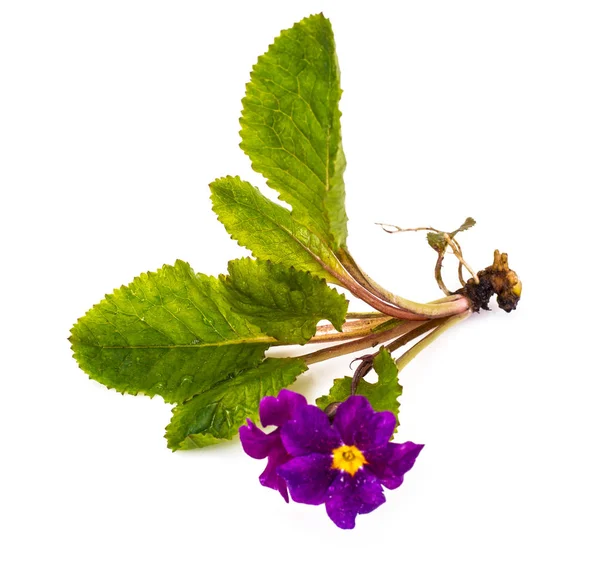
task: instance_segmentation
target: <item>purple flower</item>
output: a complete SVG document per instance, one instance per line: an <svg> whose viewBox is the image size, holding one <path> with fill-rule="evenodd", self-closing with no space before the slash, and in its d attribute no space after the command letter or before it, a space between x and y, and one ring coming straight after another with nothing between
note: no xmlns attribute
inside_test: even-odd
<svg viewBox="0 0 600 561"><path fill-rule="evenodd" d="M249 420L247 426L240 427L240 436L245 452L257 459L268 457L268 464L260 479L263 485L280 491L285 500L289 502L288 491L295 502L316 505L325 504L328 515L339 528L353 529L357 515L371 512L385 502L383 487L393 490L402 484L405 473L411 469L423 446L409 442L398 444L390 442L395 426L395 416L389 412L375 412L366 398L361 396L352 396L338 407L333 423L323 411L313 405L307 405L304 396L283 389L277 398L267 397L261 401L259 413L263 426L274 425L279 428L266 435Z"/></svg>
<svg viewBox="0 0 600 561"><path fill-rule="evenodd" d="M267 435L261 430L248 418L246 426L242 426L239 430L240 438L244 451L253 458L258 459L268 458L267 467L258 479L262 485L279 491L284 499L289 502L287 487L283 478L277 474L277 468L292 458L285 449L281 441L280 428L294 416L300 407L306 407L306 399L302 395L284 389L279 392L278 398L267 396L260 401L259 414L262 427L273 425L279 428Z"/></svg>
<svg viewBox="0 0 600 561"><path fill-rule="evenodd" d="M395 416L389 412L375 413L366 397L352 396L339 406L332 425L320 408L308 405L298 410L296 415L281 428L281 437L284 447L293 458L278 468L277 472L286 482L292 499L297 502L316 505L325 503L327 513L336 525L345 529L354 528L356 515L369 513L384 503L383 486L393 490L401 485L405 473L411 469L423 446L409 442L398 444L389 442L395 428Z"/></svg>

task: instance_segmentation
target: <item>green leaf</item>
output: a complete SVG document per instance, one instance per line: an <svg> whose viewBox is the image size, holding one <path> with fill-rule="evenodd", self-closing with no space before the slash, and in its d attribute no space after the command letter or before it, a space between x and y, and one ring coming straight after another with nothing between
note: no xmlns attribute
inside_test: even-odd
<svg viewBox="0 0 600 561"><path fill-rule="evenodd" d="M291 344L304 344L315 334L318 321L326 318L341 332L348 306L344 296L327 286L326 282L304 271L300 271L267 261L246 258L229 262L228 268L229 277L221 276L227 290L231 307L238 313L245 316L265 333L284 343Z"/></svg>
<svg viewBox="0 0 600 561"><path fill-rule="evenodd" d="M402 393L402 387L398 382L398 369L394 360L389 352L385 347L381 347L380 351L375 355L373 367L378 376L378 382L370 383L362 379L358 385L357 394L365 396L376 411L391 411L398 419L399 409L398 399ZM331 403L345 401L351 394L352 377L345 377L340 379L336 379L328 395L320 397L316 402L319 407L324 409Z"/></svg>
<svg viewBox="0 0 600 561"><path fill-rule="evenodd" d="M476 221L471 217L467 217L461 226L450 234L451 237L454 237L457 233L468 230L469 229L476 225Z"/></svg>
<svg viewBox="0 0 600 561"><path fill-rule="evenodd" d="M347 234L347 218L344 206L345 194L343 175L346 163L341 143L339 100L341 96L339 69L331 23L320 13L304 19L290 29L283 31L253 68L251 79L246 88L241 119L241 147L251 160L253 169L265 176L268 185L280 193L280 198L291 205L294 219L322 237L334 249L345 246Z"/></svg>
<svg viewBox="0 0 600 561"><path fill-rule="evenodd" d="M436 251L440 253L446 250L448 243L446 240L445 233L437 232L427 232L427 238L428 244ZM468 230L476 224L476 222L472 217L468 217L459 228L451 232L447 232L448 236L453 239L458 233Z"/></svg>
<svg viewBox="0 0 600 561"><path fill-rule="evenodd" d="M81 368L96 380L123 393L143 393L149 396L160 395L168 402L180 401L213 386L216 382L261 362L270 340L245 318L232 311L223 283L217 279L200 274L196 275L187 263L178 260L174 266L166 266L154 273L142 274L129 285L116 290L81 317L71 332L72 349Z"/></svg>
<svg viewBox="0 0 600 561"><path fill-rule="evenodd" d="M332 283L342 284L332 273L343 277L347 274L332 251L322 239L305 226L297 222L288 210L269 200L249 183L237 177L227 176L210 183L214 211L230 235L242 245L250 249L257 258L268 260L290 267L310 272Z"/></svg>
<svg viewBox="0 0 600 561"><path fill-rule="evenodd" d="M168 443L168 447L174 450L183 449L201 448L233 437L247 418L257 421L260 400L267 395L274 396L282 389L294 382L298 375L306 370L307 366L301 359L291 358L268 358L261 364L240 374L234 378L221 383L174 408L171 423L167 426L165 437Z"/></svg>
<svg viewBox="0 0 600 561"><path fill-rule="evenodd" d="M433 249L439 253L444 252L447 246L447 242L443 234L434 232L428 232L426 237L429 244Z"/></svg>

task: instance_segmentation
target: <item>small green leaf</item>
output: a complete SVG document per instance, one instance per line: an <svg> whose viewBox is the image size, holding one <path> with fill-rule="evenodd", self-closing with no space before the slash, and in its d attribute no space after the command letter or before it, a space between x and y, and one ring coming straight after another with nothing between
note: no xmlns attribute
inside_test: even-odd
<svg viewBox="0 0 600 561"><path fill-rule="evenodd" d="M467 217L461 226L450 234L451 237L453 237L458 233L464 231L465 231L476 225L476 221L471 217Z"/></svg>
<svg viewBox="0 0 600 561"><path fill-rule="evenodd" d="M427 240L429 244L436 252L441 253L446 250L448 243L444 232L427 232ZM459 228L451 232L445 233L452 239L459 233L467 230L474 226L476 222L472 217L468 217Z"/></svg>
<svg viewBox="0 0 600 561"><path fill-rule="evenodd" d="M251 160L253 169L264 175L269 186L280 192L280 198L291 205L293 218L317 234L335 250L345 245L347 234L347 218L344 206L345 196L343 173L346 163L341 143L339 99L341 95L339 70L331 24L321 13L304 19L290 29L283 31L253 68L244 99L240 133L242 140L241 147Z"/></svg>
<svg viewBox="0 0 600 561"><path fill-rule="evenodd" d="M165 437L168 443L168 447L174 450L183 449L201 448L233 437L247 418L257 421L260 400L267 395L274 396L282 389L290 385L308 367L301 359L291 358L268 358L261 364L240 374L232 379L223 382L174 408L171 423L167 426Z"/></svg>
<svg viewBox="0 0 600 561"><path fill-rule="evenodd" d="M294 220L290 212L286 209L268 199L249 183L237 177L227 176L210 183L214 211L230 235L242 245L250 249L257 258L268 260L290 267L310 272L332 283L340 284L340 280L336 279L332 272L336 273L340 276L348 276L332 251L322 239L308 228Z"/></svg>
<svg viewBox="0 0 600 561"><path fill-rule="evenodd" d="M187 263L178 260L174 266L165 266L157 272L142 274L129 285L116 290L86 313L72 329L71 341L74 355L80 366L92 378L123 393L160 395L168 402L180 401L212 386L217 382L231 375L260 363L271 340L246 319L232 311L224 286L218 279L195 273Z"/></svg>
<svg viewBox="0 0 600 561"><path fill-rule="evenodd" d="M378 376L378 382L370 383L365 380L361 380L357 389L357 395L362 395L366 397L376 411L392 411L398 420L399 408L398 399L402 393L402 387L398 382L398 369L388 350L382 347L374 358L373 367ZM315 404L324 410L330 403L345 401L351 394L352 377L345 377L340 379L336 379L328 395L318 398Z"/></svg>
<svg viewBox="0 0 600 561"><path fill-rule="evenodd" d="M349 302L335 290L327 286L326 282L304 271L300 271L267 261L246 258L229 262L228 268L229 276L220 278L226 286L232 308L239 314L245 316L265 333L284 343L291 344L304 344L315 334L318 321L324 318L328 320L341 332Z"/></svg>
<svg viewBox="0 0 600 561"><path fill-rule="evenodd" d="M447 246L447 242L443 234L438 233L434 232L427 232L427 240L429 244L433 249L439 253L444 252Z"/></svg>

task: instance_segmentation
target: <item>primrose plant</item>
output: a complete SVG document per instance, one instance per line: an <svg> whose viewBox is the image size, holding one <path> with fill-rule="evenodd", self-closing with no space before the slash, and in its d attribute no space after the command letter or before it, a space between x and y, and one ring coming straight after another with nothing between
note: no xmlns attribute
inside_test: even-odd
<svg viewBox="0 0 600 561"><path fill-rule="evenodd" d="M427 240L438 256L434 274L445 297L430 303L417 303L388 292L358 266L347 246L344 178L345 160L340 134L340 76L330 21L316 14L283 31L253 68L244 99L241 122L241 148L291 211L265 197L259 189L237 177L221 177L210 184L213 210L232 238L252 252L253 257L230 261L227 273L216 278L194 272L183 260L140 276L107 296L74 324L70 339L77 363L93 379L122 393L159 396L176 407L165 433L169 449L180 450L205 447L240 435L243 448L252 458L268 460L259 482L296 502L325 506L328 516L341 528L354 528L356 515L370 512L385 502L383 488L397 489L423 447L411 442L391 443L398 422L399 370L442 333L487 305L494 293L500 307L510 313L518 303L522 286L516 274L508 268L507 256L496 251L492 265L477 273L466 263L456 236L475 224L471 217L451 233L427 227ZM314 363L366 350L352 376L335 380L329 393L310 405L303 396L285 389ZM449 291L441 276L442 261L447 253L456 255L461 289ZM331 344L289 359L265 356L271 346ZM348 300L330 285L342 287L373 308L369 313L348 312ZM376 384L361 379L372 369L379 375ZM397 226L381 225L389 233L404 231ZM260 420L261 426L275 428L265 433L255 424ZM392 358L400 348L408 348L400 357ZM468 269L470 276L465 282L462 270Z"/></svg>

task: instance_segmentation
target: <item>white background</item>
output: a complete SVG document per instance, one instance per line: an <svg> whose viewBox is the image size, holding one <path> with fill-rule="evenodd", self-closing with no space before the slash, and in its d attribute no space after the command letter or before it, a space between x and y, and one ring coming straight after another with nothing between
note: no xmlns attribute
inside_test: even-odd
<svg viewBox="0 0 600 561"><path fill-rule="evenodd" d="M360 2L303 1L291 2L31 2L1 2L0 20L1 358L0 558L8 560L301 559L506 560L556 559L595 560L600 559L598 430L600 426L597 306L598 265L597 194L600 178L600 9L593 1ZM372 223L379 221L453 229L471 214L479 224L461 238L467 257L478 269L489 265L495 247L507 252L524 285L522 304L515 313L482 313L447 334L402 372L401 427L397 438L427 444L413 471L380 509L359 519L353 532L338 530L322 508L286 503L256 481L263 464L244 455L237 441L200 452L170 453L162 436L171 408L159 399L123 396L87 379L72 359L67 338L72 323L105 294L139 274L182 258L209 275L223 272L229 259L244 255L211 213L207 184L216 177L235 173L263 187L237 143L240 102L251 66L280 30L319 10L333 20L345 93L342 101L350 248L364 268L383 285L411 299L429 300L439 296L432 272L435 256L420 234L386 235ZM348 358L313 368L296 386L313 399L325 391L333 377L348 373ZM447 265L448 285L457 285Z"/></svg>

